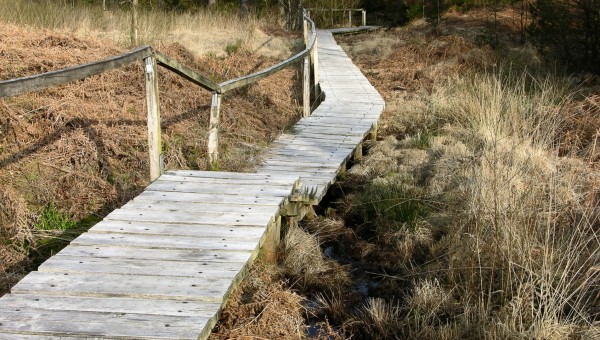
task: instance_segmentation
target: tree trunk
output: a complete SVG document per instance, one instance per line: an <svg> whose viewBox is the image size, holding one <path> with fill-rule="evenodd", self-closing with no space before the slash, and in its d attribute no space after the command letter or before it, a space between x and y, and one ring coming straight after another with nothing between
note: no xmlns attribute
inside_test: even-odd
<svg viewBox="0 0 600 340"><path fill-rule="evenodd" d="M132 17L131 38L131 42L132 46L137 46L138 44L138 0L132 0Z"/></svg>

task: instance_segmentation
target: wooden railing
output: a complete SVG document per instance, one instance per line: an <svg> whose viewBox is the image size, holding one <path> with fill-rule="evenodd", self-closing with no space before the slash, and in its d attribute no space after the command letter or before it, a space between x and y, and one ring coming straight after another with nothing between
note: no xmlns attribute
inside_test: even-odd
<svg viewBox="0 0 600 340"><path fill-rule="evenodd" d="M333 9L313 8L308 8L304 11L306 11L306 16L307 16L312 19L311 12L328 12L333 14L333 12L347 12L348 14L348 23L349 27L353 27L353 15L352 17L353 12L360 12L361 14L361 24L362 26L366 26L366 10L362 9Z"/></svg>
<svg viewBox="0 0 600 340"><path fill-rule="evenodd" d="M218 136L222 95L227 92L256 82L295 64L303 61L303 117L311 114L311 93L314 102L320 95L318 72L317 43L316 28L314 22L304 13L304 29L305 49L288 59L261 71L248 75L220 83L216 83L187 66L163 54L149 46L140 47L123 54L99 61L41 74L4 81L0 81L0 97L8 97L45 89L53 86L75 81L120 68L137 61L143 61L146 86L147 114L150 178L152 182L162 174L164 168L162 156L160 105L157 71L157 65L175 73L202 88L212 92L212 100L210 112L208 147L208 160L209 168L214 169L218 161ZM311 72L313 76L313 82L311 85Z"/></svg>

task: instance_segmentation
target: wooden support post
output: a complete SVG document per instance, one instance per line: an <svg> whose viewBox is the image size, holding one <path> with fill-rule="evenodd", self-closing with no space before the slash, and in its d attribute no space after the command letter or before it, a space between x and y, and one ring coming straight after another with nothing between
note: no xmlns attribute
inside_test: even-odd
<svg viewBox="0 0 600 340"><path fill-rule="evenodd" d="M157 69L155 56L144 58L145 70L147 109L148 144L150 163L150 180L154 181L161 175L163 168L161 160L161 130L160 117L159 94Z"/></svg>
<svg viewBox="0 0 600 340"><path fill-rule="evenodd" d="M313 87L314 87L313 91L314 101L316 102L320 95L319 75L318 46L318 40L315 36L315 42L312 50L311 51L312 71L311 69L313 76Z"/></svg>
<svg viewBox="0 0 600 340"><path fill-rule="evenodd" d="M210 114L209 133L208 144L208 166L209 170L218 170L218 140L220 117L221 100L222 94L213 91L212 100Z"/></svg>
<svg viewBox="0 0 600 340"><path fill-rule="evenodd" d="M377 137L377 133L378 129L377 123L375 123L371 128L367 137L367 139L372 141L376 141Z"/></svg>
<svg viewBox="0 0 600 340"><path fill-rule="evenodd" d="M267 263L276 264L278 259L278 251L280 243L281 235L281 227L282 219L279 215L274 222L268 227L266 238L264 242L263 247L264 258Z"/></svg>
<svg viewBox="0 0 600 340"><path fill-rule="evenodd" d="M340 179L340 180L345 178L347 169L347 163L345 160L340 167L340 169L337 175L337 178Z"/></svg>
<svg viewBox="0 0 600 340"><path fill-rule="evenodd" d="M303 70L303 117L309 117L311 113L310 96L310 59L309 55L304 57Z"/></svg>
<svg viewBox="0 0 600 340"><path fill-rule="evenodd" d="M367 25L366 22L366 10L363 9L362 12L362 26L366 26Z"/></svg>
<svg viewBox="0 0 600 340"><path fill-rule="evenodd" d="M308 55L304 57L303 70L303 117L309 117L311 112L310 97L310 56ZM303 21L304 35L305 46L308 46L309 41L308 28L308 22L305 18Z"/></svg>
<svg viewBox="0 0 600 340"><path fill-rule="evenodd" d="M304 39L305 47L309 46L308 45L309 40L308 29L308 22L305 18L303 21L303 29Z"/></svg>
<svg viewBox="0 0 600 340"><path fill-rule="evenodd" d="M363 148L362 142L358 144L353 153L353 161L356 163L361 161L362 160Z"/></svg>
<svg viewBox="0 0 600 340"><path fill-rule="evenodd" d="M349 23L349 27L352 27L353 26L352 19L352 10L348 10L348 17Z"/></svg>

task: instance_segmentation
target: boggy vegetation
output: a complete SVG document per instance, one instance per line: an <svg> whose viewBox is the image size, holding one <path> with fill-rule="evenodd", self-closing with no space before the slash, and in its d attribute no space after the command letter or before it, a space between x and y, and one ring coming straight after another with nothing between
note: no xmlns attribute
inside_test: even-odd
<svg viewBox="0 0 600 340"><path fill-rule="evenodd" d="M494 49L488 43L488 30L481 13L448 14L437 29L418 21L406 27L371 34L337 38L387 100L387 107L380 124L379 140L368 145L367 156L347 172L347 177L332 189L327 205L317 209L320 217L287 230L278 267L257 266L257 273L272 272L271 279L288 298L293 297L295 310L287 309L281 318L287 323L263 323L263 310L252 295L255 279L248 280L234 298L234 307L256 305L250 313L227 313L213 336L219 338L244 335L294 337L343 338L459 339L464 338L585 339L600 338L600 150L597 145L600 134L600 80L594 75L564 75L551 69L532 47L519 45L517 28L510 24L514 14L509 10L499 13L502 31ZM260 297L274 306L279 301L274 293L260 293Z"/></svg>

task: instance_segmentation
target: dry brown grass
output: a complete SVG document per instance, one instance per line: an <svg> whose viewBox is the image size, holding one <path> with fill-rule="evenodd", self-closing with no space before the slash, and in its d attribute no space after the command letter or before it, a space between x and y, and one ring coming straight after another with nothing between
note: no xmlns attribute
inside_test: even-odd
<svg viewBox="0 0 600 340"><path fill-rule="evenodd" d="M332 287L341 288L349 283L349 277L347 271L334 261L325 259L317 237L309 233L297 226L290 226L286 233L282 243L282 249L283 259L281 266L284 273L294 281L296 285L307 291L316 290L321 290Z"/></svg>
<svg viewBox="0 0 600 340"><path fill-rule="evenodd" d="M151 11L141 10L138 17L139 45L153 45L160 48L173 42L177 42L199 56L210 54L222 57L226 55L225 46L242 45L254 53L277 59L285 59L288 55L287 51L298 43L280 34L274 35L265 34L263 30L278 30L274 19L267 16L259 19L253 17L246 20L239 20L236 12L199 11L192 13L178 13L155 9ZM32 27L49 29L55 31L67 31L82 36L111 41L121 47L130 47L131 15L129 11L115 8L105 12L98 6L74 6L64 3L33 2L28 0L0 0L0 22Z"/></svg>
<svg viewBox="0 0 600 340"><path fill-rule="evenodd" d="M47 204L55 204L59 212L76 221L83 220L87 226L137 194L148 182L145 100L145 88L141 64L136 63L120 69L80 81L38 92L0 100L0 193L11 192L11 202L23 202L24 211L38 218ZM297 69L288 69L247 88L225 95L223 99L220 169L234 171L250 171L257 162L260 150L300 114L296 89ZM123 47L89 32L30 28L0 23L0 56L3 66L0 70L0 79L10 79L63 68L97 60L124 52ZM169 72L159 69L159 85L161 93L161 115L166 169L205 169L210 94ZM268 67L295 50L295 37L278 33L273 41L289 41L293 43L269 43L258 49L253 46L260 41L243 40L227 53L223 52L229 42L221 39L220 53L196 54L178 43L160 44L159 50L216 80L230 79ZM35 232L31 221L28 227L5 232L11 235L26 230L34 230L34 239L48 238L53 232ZM252 31L268 41L268 36L251 23L235 29ZM34 253L35 242L28 242L29 248L19 252L19 258ZM7 221L0 226L8 231L15 228ZM202 48L197 40L189 42L198 50ZM2 242L2 254L9 252ZM74 231L66 239L78 236ZM222 22L215 30L228 23ZM14 210L5 209L6 215Z"/></svg>
<svg viewBox="0 0 600 340"><path fill-rule="evenodd" d="M566 77L556 73L540 71L544 61L531 48L515 46L516 36L509 12L501 14L499 44L493 48L487 43L493 41L489 27L478 13L450 14L437 34L423 22L366 37L357 36L342 38L349 45L344 45L386 99L387 107L381 126L385 137L370 149L366 160L349 174L377 178L364 187L381 188L382 183L394 184L395 171L410 184L426 191L425 199L435 202L414 229L401 229L392 236L388 233L378 234L379 244L386 248L396 241L395 257L401 269L393 276L408 283L396 293L407 298L400 306L402 318L401 334L409 338L449 339L466 337L477 338L576 338L598 333L599 321L598 273L600 216L598 193L598 82L595 76ZM365 193L346 193L346 204L354 208L344 213L356 216L356 199ZM377 56L376 40L393 47L392 52ZM372 220L382 221L381 211Z"/></svg>
<svg viewBox="0 0 600 340"><path fill-rule="evenodd" d="M21 269L26 267L29 262L27 247L35 244L35 240L32 230L32 226L35 218L31 213L24 199L12 189L8 188L2 193L0 207L0 260L0 292L8 289L19 280L26 271Z"/></svg>
<svg viewBox="0 0 600 340"><path fill-rule="evenodd" d="M304 298L289 289L276 268L259 262L254 265L249 276L233 294L229 299L220 320L209 339L256 338L281 339L296 339L305 338L305 329L302 303Z"/></svg>

